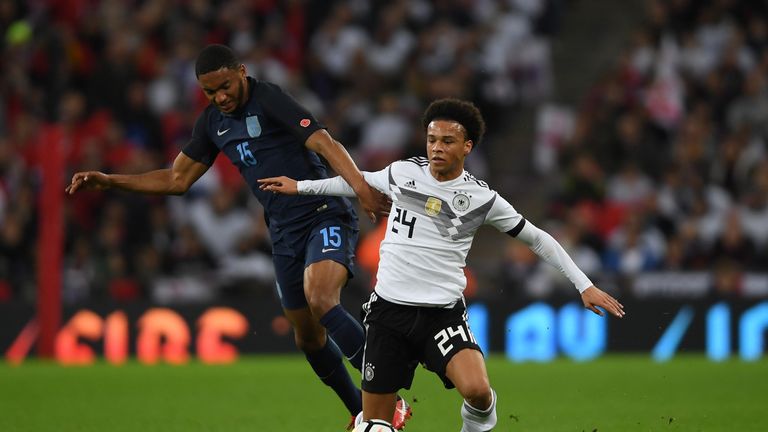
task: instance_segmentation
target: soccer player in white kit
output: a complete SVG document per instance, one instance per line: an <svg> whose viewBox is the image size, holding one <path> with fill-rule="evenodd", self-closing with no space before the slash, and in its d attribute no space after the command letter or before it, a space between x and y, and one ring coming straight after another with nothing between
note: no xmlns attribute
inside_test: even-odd
<svg viewBox="0 0 768 432"><path fill-rule="evenodd" d="M490 431L496 424L496 395L490 385L482 354L466 322L466 311L463 294L466 284L463 268L477 229L485 223L524 242L541 258L561 271L580 292L584 306L598 315L604 315L598 306L620 318L624 316L623 306L615 299L595 286L576 265L557 241L525 219L498 193L464 170L464 159L483 137L485 125L479 110L470 102L454 99L442 99L434 102L426 109L422 122L427 135L426 146L427 156L398 161L377 172L364 172L365 179L372 186L390 195L392 202L385 237L380 246L380 262L374 291L363 309L365 313L366 343L363 364L363 420L381 423L393 416L397 390L410 387L416 366L421 363L441 377L447 389L455 387L464 399L461 409L462 432ZM286 177L260 179L262 189L276 193L354 196L354 191L341 177L319 180L296 181Z"/></svg>

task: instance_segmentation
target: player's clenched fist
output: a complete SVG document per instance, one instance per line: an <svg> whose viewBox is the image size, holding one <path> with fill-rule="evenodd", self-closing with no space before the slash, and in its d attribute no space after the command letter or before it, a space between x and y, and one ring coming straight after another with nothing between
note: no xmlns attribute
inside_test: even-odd
<svg viewBox="0 0 768 432"><path fill-rule="evenodd" d="M99 190L108 189L111 185L109 176L101 172L95 171L89 171L87 172L79 172L74 174L70 183L65 190L67 194L73 194L80 189L94 189Z"/></svg>

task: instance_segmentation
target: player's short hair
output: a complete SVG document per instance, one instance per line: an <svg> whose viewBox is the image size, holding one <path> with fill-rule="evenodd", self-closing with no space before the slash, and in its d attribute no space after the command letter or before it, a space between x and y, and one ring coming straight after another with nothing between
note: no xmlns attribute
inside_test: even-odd
<svg viewBox="0 0 768 432"><path fill-rule="evenodd" d="M213 44L205 47L199 54L196 60L195 69L196 77L224 68L232 69L236 69L240 66L240 62L232 50L228 46L217 44Z"/></svg>
<svg viewBox="0 0 768 432"><path fill-rule="evenodd" d="M428 107L423 115L422 122L425 131L430 123L434 120L445 120L454 121L463 126L466 131L466 139L473 141L473 148L478 146L485 132L485 122L478 108L471 102L463 100L451 98L444 98L432 102Z"/></svg>

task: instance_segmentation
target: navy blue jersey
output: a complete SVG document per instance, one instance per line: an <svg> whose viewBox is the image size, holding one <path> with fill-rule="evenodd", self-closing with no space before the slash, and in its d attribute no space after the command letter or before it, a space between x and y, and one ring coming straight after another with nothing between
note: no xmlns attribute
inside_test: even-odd
<svg viewBox="0 0 768 432"><path fill-rule="evenodd" d="M313 116L277 85L247 77L250 95L246 104L233 113L225 114L210 104L198 118L190 142L182 149L183 153L194 160L209 166L213 163L219 152L223 152L238 169L256 197L263 206L273 242L277 246L278 241L285 234L302 230L319 219L344 214L356 220L351 204L346 198L315 196L292 196L260 191L257 179L284 175L298 180L327 178L327 170L317 154L309 150L304 144L311 134L324 127Z"/></svg>

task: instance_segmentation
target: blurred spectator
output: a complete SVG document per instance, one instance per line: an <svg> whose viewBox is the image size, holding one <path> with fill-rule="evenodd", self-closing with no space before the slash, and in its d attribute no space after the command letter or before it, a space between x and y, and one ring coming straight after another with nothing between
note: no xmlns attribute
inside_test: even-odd
<svg viewBox="0 0 768 432"><path fill-rule="evenodd" d="M224 187L220 187L212 192L207 198L195 200L189 207L189 222L196 231L207 248L212 251L214 257L220 262L232 255L236 255L244 233L251 227L251 217L245 209L237 203L238 196L235 190Z"/></svg>
<svg viewBox="0 0 768 432"><path fill-rule="evenodd" d="M756 68L746 77L741 95L734 100L727 112L728 126L733 130L737 130L743 127L747 127L764 140L768 139L768 86L766 86L766 71Z"/></svg>
<svg viewBox="0 0 768 432"><path fill-rule="evenodd" d="M64 302L72 304L90 298L92 290L96 281L97 270L96 265L97 260L94 255L92 245L89 239L84 235L79 235L74 238L72 246L63 263L64 268L62 282L62 297Z"/></svg>
<svg viewBox="0 0 768 432"><path fill-rule="evenodd" d="M554 294L556 286L545 264L523 243L518 240L510 238L508 239L498 266L498 271L494 286L498 287L498 295L495 291L485 294L489 296L501 295L507 298L522 300L533 299L544 299Z"/></svg>
<svg viewBox="0 0 768 432"><path fill-rule="evenodd" d="M713 260L718 261L724 259L730 259L740 263L746 270L756 265L757 249L752 239L748 238L742 229L741 216L737 209L732 209L723 220L722 231L715 241L712 250Z"/></svg>
<svg viewBox="0 0 768 432"><path fill-rule="evenodd" d="M368 67L377 75L387 78L394 78L403 70L406 61L415 44L415 36L404 26L406 11L406 2L401 1L385 6L382 10L372 32L372 38L365 48L364 53Z"/></svg>
<svg viewBox="0 0 768 432"><path fill-rule="evenodd" d="M145 84L140 81L135 81L128 86L127 93L127 104L124 112L118 114L124 129L127 140L142 149L153 154L157 157L163 154L162 130L160 122L156 115L152 110L149 105L147 97L148 92Z"/></svg>
<svg viewBox="0 0 768 432"><path fill-rule="evenodd" d="M597 203L601 203L605 197L605 175L602 168L592 156L583 153L575 156L573 160L570 164L568 172L564 180L562 193L560 200L567 205L574 204L583 201L588 201Z"/></svg>
<svg viewBox="0 0 768 432"><path fill-rule="evenodd" d="M269 244L266 238L266 227L262 225L260 232L257 216L237 202L243 197L238 191L226 187L222 187L210 194L208 198L195 200L189 207L189 221L207 250L209 250L225 282L232 279L244 279L265 282L275 277L271 259L264 254L265 244Z"/></svg>
<svg viewBox="0 0 768 432"><path fill-rule="evenodd" d="M653 185L650 178L645 175L634 163L628 161L621 170L607 181L607 199L614 203L631 208L637 208L648 200L653 192Z"/></svg>
<svg viewBox="0 0 768 432"><path fill-rule="evenodd" d="M312 36L310 44L313 57L318 66L310 80L315 88L319 88L321 97L332 99L340 89L340 82L349 77L364 51L368 38L364 30L354 23L352 11L346 2L337 2L332 8L330 17L325 21L320 29Z"/></svg>
<svg viewBox="0 0 768 432"><path fill-rule="evenodd" d="M113 32L106 35L106 44L103 58L98 63L89 81L88 98L95 108L106 108L115 113L123 113L127 111L129 85L138 79L137 66L134 56L137 42L140 37L136 30L124 25L112 26ZM120 14L130 15L126 9L121 11L114 11L114 16ZM111 7L119 6L118 2L109 2Z"/></svg>
<svg viewBox="0 0 768 432"><path fill-rule="evenodd" d="M766 149L763 140L751 134L748 128L740 128L722 138L719 144L718 155L713 158L710 177L714 183L726 190L733 198L737 199L749 188L750 176L758 163L766 157Z"/></svg>
<svg viewBox="0 0 768 432"><path fill-rule="evenodd" d="M563 147L569 143L573 137L575 125L575 115L573 111L567 107L551 104L547 104L538 110L536 122L536 142L534 145L534 163L537 170L540 174L550 174L557 169L557 161L558 153L564 151Z"/></svg>
<svg viewBox="0 0 768 432"><path fill-rule="evenodd" d="M178 227L178 233L173 244L172 255L174 264L172 268L172 275L188 275L192 277L202 278L218 267L217 261L206 248L200 238L196 229L191 225L186 224Z"/></svg>
<svg viewBox="0 0 768 432"><path fill-rule="evenodd" d="M755 169L751 178L750 185L745 191L741 200L742 220L743 227L749 238L756 242L761 249L765 250L768 245L768 230L765 229L768 225L768 160L762 159Z"/></svg>
<svg viewBox="0 0 768 432"><path fill-rule="evenodd" d="M742 284L744 274L743 273L742 265L737 260L726 258L717 261L712 272L712 279L711 296L718 300L731 300L739 298L743 289Z"/></svg>
<svg viewBox="0 0 768 432"><path fill-rule="evenodd" d="M666 242L662 234L654 227L645 224L644 215L636 213L630 213L623 224L612 233L607 245L606 256L606 264L607 268L622 275L634 275L640 272L654 270L659 267L665 254Z"/></svg>
<svg viewBox="0 0 768 432"><path fill-rule="evenodd" d="M363 124L361 129L360 146L357 152L357 160L361 168L368 171L377 171L387 166L393 160L400 159L404 154L407 141L410 137L412 125L403 110L396 95L390 94L384 94L379 97L376 112Z"/></svg>
<svg viewBox="0 0 768 432"><path fill-rule="evenodd" d="M27 284L31 282L28 275L33 273L33 256L30 249L30 245L25 242L24 223L21 216L15 212L6 212L0 230L0 282L3 298L8 299L20 295Z"/></svg>

